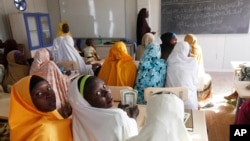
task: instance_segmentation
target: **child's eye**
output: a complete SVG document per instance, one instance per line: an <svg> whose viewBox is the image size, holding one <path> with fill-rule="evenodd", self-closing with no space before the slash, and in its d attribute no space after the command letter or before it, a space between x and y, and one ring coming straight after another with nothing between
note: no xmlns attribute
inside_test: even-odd
<svg viewBox="0 0 250 141"><path fill-rule="evenodd" d="M98 96L102 95L101 94L101 92L99 91L95 94Z"/></svg>
<svg viewBox="0 0 250 141"><path fill-rule="evenodd" d="M42 96L44 94L42 92L38 92L37 95L38 96Z"/></svg>
<svg viewBox="0 0 250 141"><path fill-rule="evenodd" d="M48 87L48 91L51 91L53 89L50 87Z"/></svg>

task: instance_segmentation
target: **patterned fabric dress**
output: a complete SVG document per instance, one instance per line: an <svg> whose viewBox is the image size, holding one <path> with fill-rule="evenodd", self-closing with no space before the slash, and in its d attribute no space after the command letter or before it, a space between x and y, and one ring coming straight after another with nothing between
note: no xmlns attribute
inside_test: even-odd
<svg viewBox="0 0 250 141"><path fill-rule="evenodd" d="M135 87L134 87L138 92L137 104L146 104L146 102L144 99L144 89L148 87L163 87L165 84L166 70L167 66L164 59L160 59L161 53L161 49L159 44L153 42L147 45L143 54L140 61L137 74Z"/></svg>

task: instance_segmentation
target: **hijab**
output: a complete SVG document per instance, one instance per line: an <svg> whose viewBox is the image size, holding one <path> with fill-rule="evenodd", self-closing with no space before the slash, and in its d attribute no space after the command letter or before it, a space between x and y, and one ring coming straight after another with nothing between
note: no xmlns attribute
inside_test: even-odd
<svg viewBox="0 0 250 141"><path fill-rule="evenodd" d="M146 46L154 41L155 39L154 35L151 33L145 33L147 34L143 34L145 35L143 36L141 44L139 45L137 51L136 50L135 60L138 60L139 61L141 57L141 55L142 55L144 51Z"/></svg>
<svg viewBox="0 0 250 141"><path fill-rule="evenodd" d="M58 67L54 62L50 60L50 55L48 50L44 48L37 50L34 56L34 60L32 64L30 69L30 73L31 75L34 74L39 75L46 79L49 83L55 92L57 103L57 109L61 108L61 106L68 102L67 93L68 88L70 84L70 80L68 76L62 74L62 73Z"/></svg>
<svg viewBox="0 0 250 141"><path fill-rule="evenodd" d="M11 91L10 106L9 119L10 133L10 137L11 141L29 140L44 141L44 140L49 141L72 141L71 124L71 119L65 119L55 110L51 112L42 112L38 110L34 105L31 98L30 93L30 87L35 84L39 83L42 79L38 79L31 81L32 76L34 75L30 75L23 78L13 85Z"/></svg>
<svg viewBox="0 0 250 141"><path fill-rule="evenodd" d="M137 70L137 68L134 62L133 63L133 58L127 53L127 49L126 45L122 42L117 42L110 48L108 57L105 60L98 74L98 77L104 81L107 85L116 86L128 86L132 87L134 86Z"/></svg>
<svg viewBox="0 0 250 141"><path fill-rule="evenodd" d="M175 45L171 44L170 42L172 38L176 37L176 34L171 32L168 32L161 35L162 44L161 45L161 52L162 52L161 54L161 58L167 60L167 59L169 55L172 51Z"/></svg>
<svg viewBox="0 0 250 141"><path fill-rule="evenodd" d="M173 94L168 94L162 93L164 94L155 94L149 98L146 108L147 113L144 127L143 127L138 135L138 136L133 137L127 141L191 141L191 139L188 133L184 123L184 105L182 100L175 95Z"/></svg>
<svg viewBox="0 0 250 141"><path fill-rule="evenodd" d="M68 22L67 21L63 21L59 23L58 34L57 32L57 37L62 36L66 36L67 35L72 36L71 33L71 32L64 33L63 30L63 25L66 24L68 25Z"/></svg>
<svg viewBox="0 0 250 141"><path fill-rule="evenodd" d="M26 65L17 64L15 60L15 53L20 51L17 50L14 50L10 51L7 55L8 67L6 68L7 70L5 74L4 80L3 81L3 85L6 91L8 89L8 85L12 85L22 78L28 75L29 75L29 70L30 68L28 64Z"/></svg>
<svg viewBox="0 0 250 141"><path fill-rule="evenodd" d="M203 62L203 56L201 48L198 44L197 42L197 38L192 34L187 34L184 39L184 41L188 42L191 47L191 50L189 55L194 58L195 58L195 59L197 62L199 66L199 73L201 73L203 75L205 72Z"/></svg>
<svg viewBox="0 0 250 141"><path fill-rule="evenodd" d="M137 39L137 43L138 45L141 44L142 38L145 33L151 32L151 28L150 28L146 19L148 16L148 12L146 8L142 8L139 12L137 18L137 27L136 31Z"/></svg>
<svg viewBox="0 0 250 141"><path fill-rule="evenodd" d="M191 57L187 56L189 55L190 47L188 43L186 42L178 42L175 46L172 52L169 56L167 60L168 68L167 67L166 87L176 87L183 86L188 88L188 100L184 102L186 110L187 109L198 109L197 91L198 77L198 65L195 59Z"/></svg>
<svg viewBox="0 0 250 141"><path fill-rule="evenodd" d="M84 91L84 87L86 82L89 77L85 76L79 76L78 78L74 79L69 89L69 101L72 107L73 134L74 141L124 141L130 137L134 136L138 134L138 129L136 121L134 119L127 117L127 113L120 109L116 108L112 108L108 109L92 107L83 97L84 93L79 93ZM83 88L79 89L78 81L81 81ZM83 82L82 79L86 79Z"/></svg>

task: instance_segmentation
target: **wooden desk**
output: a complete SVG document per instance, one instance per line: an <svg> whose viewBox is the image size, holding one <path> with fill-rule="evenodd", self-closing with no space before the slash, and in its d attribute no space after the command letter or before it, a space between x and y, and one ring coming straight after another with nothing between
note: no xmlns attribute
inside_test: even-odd
<svg viewBox="0 0 250 141"><path fill-rule="evenodd" d="M208 141L207 128L205 118L205 111L193 110L193 123L194 127L192 133L190 130L189 134L190 134L193 141ZM138 105L140 112L139 110L139 114L136 120L138 125L138 129L141 130L143 127L145 121L146 111L146 105ZM113 107L117 107L118 103L116 101L113 106Z"/></svg>
<svg viewBox="0 0 250 141"><path fill-rule="evenodd" d="M8 93L0 93L0 119L8 119L9 114L10 102L10 94Z"/></svg>

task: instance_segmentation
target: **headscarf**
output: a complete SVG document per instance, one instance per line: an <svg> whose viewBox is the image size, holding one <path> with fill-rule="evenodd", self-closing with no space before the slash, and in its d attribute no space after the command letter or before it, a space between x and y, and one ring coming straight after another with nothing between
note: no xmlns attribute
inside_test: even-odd
<svg viewBox="0 0 250 141"><path fill-rule="evenodd" d="M205 76L205 71L203 61L203 56L201 47L199 46L197 42L197 38L192 34L187 34L184 39L184 41L188 42L189 43L191 47L191 51L190 51L189 55L194 58L197 62L199 66L199 71L198 75L201 77L203 77L204 74Z"/></svg>
<svg viewBox="0 0 250 141"><path fill-rule="evenodd" d="M57 109L61 108L62 106L63 105L68 102L67 93L68 88L70 84L70 80L68 76L62 74L62 73L58 67L54 62L50 60L50 55L48 50L44 48L37 50L34 56L34 60L31 66L30 71L30 75L35 74L40 76L46 79L49 83L55 92L57 105Z"/></svg>
<svg viewBox="0 0 250 141"><path fill-rule="evenodd" d="M4 44L5 45L4 48L3 59L3 63L6 69L8 66L8 62L7 57L8 53L14 50L18 50L18 45L14 39L7 39Z"/></svg>
<svg viewBox="0 0 250 141"><path fill-rule="evenodd" d="M166 60L160 59L161 54L161 50L159 44L153 42L147 45L141 58L139 63L138 70L136 78L135 87L134 87L138 92L137 104L146 104L146 101L144 101L144 89L148 87L163 87L165 83L166 71L167 67L165 61Z"/></svg>
<svg viewBox="0 0 250 141"><path fill-rule="evenodd" d="M84 77L79 76L78 78L74 79L69 89L69 100L72 107L73 134L74 141L124 141L130 137L134 136L138 134L138 129L136 121L133 119L128 117L126 112L118 108L112 108L108 109L98 108L93 107L81 96L85 94L80 94L78 84L79 79Z"/></svg>
<svg viewBox="0 0 250 141"><path fill-rule="evenodd" d="M138 136L133 137L127 141L191 141L191 137L190 137L184 124L184 106L183 101L173 94L162 94L158 95L156 94L150 97L146 107L147 107L147 114L144 127L141 130Z"/></svg>
<svg viewBox="0 0 250 141"><path fill-rule="evenodd" d="M179 87L183 86L188 88L188 100L184 102L186 110L187 109L198 109L197 91L198 77L198 65L194 58L188 56L190 49L190 45L186 42L178 42L175 46L172 52L169 56L167 60L168 67L167 70L166 83L165 87Z"/></svg>
<svg viewBox="0 0 250 141"><path fill-rule="evenodd" d="M11 141L31 140L42 141L72 141L71 124L71 119L65 119L55 110L51 112L42 112L38 110L34 105L31 98L30 93L30 82L32 75L23 78L13 85L11 90L10 107L9 115L10 137Z"/></svg>
<svg viewBox="0 0 250 141"><path fill-rule="evenodd" d="M28 75L29 75L29 69L30 69L29 65L25 65L17 64L15 61L14 55L17 50L12 50L14 51L10 51L7 56L8 65L3 82L3 87L4 85L5 90L7 90L8 85L12 85L22 78Z"/></svg>
<svg viewBox="0 0 250 141"><path fill-rule="evenodd" d="M116 86L129 86L133 87L134 86L137 70L137 68L131 56L127 53L127 49L125 44L122 42L117 42L110 48L108 57L105 60L99 72L98 77L104 81L107 85Z"/></svg>
<svg viewBox="0 0 250 141"><path fill-rule="evenodd" d="M144 51L146 46L154 41L155 39L154 35L151 33L148 33L144 34L144 35L142 39L142 43L138 46L137 52L136 50L135 60L138 60L139 61L141 57L141 55L142 55Z"/></svg>
<svg viewBox="0 0 250 141"><path fill-rule="evenodd" d="M139 12L137 18L137 27L136 31L137 39L137 43L138 45L141 44L142 38L145 33L147 33L151 32L151 28L150 28L146 19L147 17L147 10L146 8L142 8Z"/></svg>
<svg viewBox="0 0 250 141"><path fill-rule="evenodd" d="M60 29L58 35L59 34L64 36L58 36L58 37L54 39L53 46L53 50L55 62L70 61L74 61L78 64L79 68L79 73L82 74L88 74L93 75L94 73L92 69L92 65L86 65L83 59L78 52L74 46L74 41L71 35L67 34L64 34L60 32L61 31ZM62 26L59 26L59 30L61 27ZM60 24L63 25L63 24L64 23Z"/></svg>
<svg viewBox="0 0 250 141"><path fill-rule="evenodd" d="M175 46L170 43L170 42L172 38L176 37L176 34L171 32L168 32L161 35L162 44L161 45L161 58L167 60L167 59L169 55L172 51L174 47Z"/></svg>
<svg viewBox="0 0 250 141"><path fill-rule="evenodd" d="M62 36L66 36L67 35L72 36L70 30L68 33L64 33L63 30L63 25L66 24L68 25L68 22L67 21L63 21L59 23L58 34L57 32L57 37Z"/></svg>

